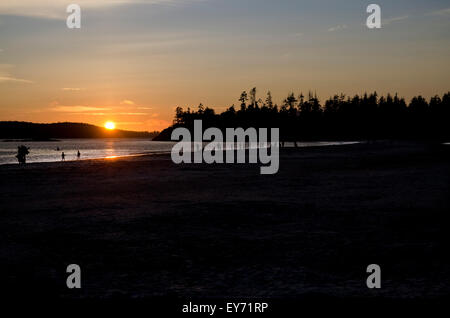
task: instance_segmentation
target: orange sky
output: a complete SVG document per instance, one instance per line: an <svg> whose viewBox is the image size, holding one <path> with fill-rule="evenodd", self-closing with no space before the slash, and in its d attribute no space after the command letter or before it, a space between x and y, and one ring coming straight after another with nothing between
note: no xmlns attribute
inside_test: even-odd
<svg viewBox="0 0 450 318"><path fill-rule="evenodd" d="M289 92L316 91L322 101L335 93L358 94L375 91L381 94L396 93L409 99L414 95L421 94L427 97L448 92L450 86L450 39L450 10L444 1L423 2L416 0L381 1L384 24L381 30L370 30L365 27L365 2L352 1L344 4L336 1L196 0L161 0L142 3L132 0L122 0L117 6L108 1L81 0L83 26L78 30L69 30L66 26L65 1L2 0L0 6L0 119L40 122L72 121L102 125L109 120L114 121L119 129L150 131L163 129L171 124L176 106L196 107L200 102L219 111L238 103L239 94L256 86L262 100L269 88L278 104Z"/></svg>

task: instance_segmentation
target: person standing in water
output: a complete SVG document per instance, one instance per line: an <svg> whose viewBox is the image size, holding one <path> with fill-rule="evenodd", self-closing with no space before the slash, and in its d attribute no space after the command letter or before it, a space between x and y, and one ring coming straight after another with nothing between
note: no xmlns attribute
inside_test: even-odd
<svg viewBox="0 0 450 318"><path fill-rule="evenodd" d="M79 160L81 156L79 149L77 152L77 159Z"/></svg>
<svg viewBox="0 0 450 318"><path fill-rule="evenodd" d="M63 151L61 155L62 161L65 161L65 154Z"/></svg>
<svg viewBox="0 0 450 318"><path fill-rule="evenodd" d="M16 156L16 157L18 160L19 164L25 164L26 162L26 155L30 154L29 153L29 148L23 145L19 146L18 147L18 152Z"/></svg>

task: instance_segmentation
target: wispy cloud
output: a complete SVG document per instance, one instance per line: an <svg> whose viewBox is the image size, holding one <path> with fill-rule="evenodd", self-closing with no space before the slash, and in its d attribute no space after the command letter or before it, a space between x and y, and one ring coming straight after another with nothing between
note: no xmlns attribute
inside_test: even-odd
<svg viewBox="0 0 450 318"><path fill-rule="evenodd" d="M430 13L431 15L442 16L450 16L450 8L445 8L443 9L437 10Z"/></svg>
<svg viewBox="0 0 450 318"><path fill-rule="evenodd" d="M87 113L78 113L76 114L83 115L98 116L104 116L108 114L101 112L89 113L89 112Z"/></svg>
<svg viewBox="0 0 450 318"><path fill-rule="evenodd" d="M14 65L8 64L0 64L0 83L8 83L6 82L13 83L25 83L29 84L34 82L33 81L16 77L10 74L9 69L14 68Z"/></svg>
<svg viewBox="0 0 450 318"><path fill-rule="evenodd" d="M83 105L61 105L56 100L50 104L51 107L47 110L52 112L71 113L75 113L79 114L95 116L112 115L139 116L146 116L150 114L146 112L133 111L129 111L125 106L119 107L115 107L111 106L103 107Z"/></svg>
<svg viewBox="0 0 450 318"><path fill-rule="evenodd" d="M59 112L63 112L78 113L82 112L99 111L109 110L109 108L99 107L95 107L79 105L69 106L63 106L59 105L61 106L57 106L50 108L50 111Z"/></svg>
<svg viewBox="0 0 450 318"><path fill-rule="evenodd" d="M331 32L339 31L341 30L349 28L346 26L348 25L343 24L345 25L338 25L330 28L326 31Z"/></svg>
<svg viewBox="0 0 450 318"><path fill-rule="evenodd" d="M386 19L382 19L382 25L388 25L392 23L402 21L407 19L411 16L407 15L403 15L403 16L394 17Z"/></svg>
<svg viewBox="0 0 450 318"><path fill-rule="evenodd" d="M161 5L166 5L173 6L192 2L205 1L203 0L77 0L72 2L68 1L54 0L2 0L0 3L0 15L27 16L50 19L65 19L67 16L66 9L69 4L76 3L83 9L92 9L110 7L114 6L134 4Z"/></svg>
<svg viewBox="0 0 450 318"><path fill-rule="evenodd" d="M83 90L83 88L71 87L66 87L61 89L64 91L79 91Z"/></svg>
<svg viewBox="0 0 450 318"><path fill-rule="evenodd" d="M137 112L118 112L120 113L115 113L113 114L122 115L130 115L135 116L148 115L147 113Z"/></svg>
<svg viewBox="0 0 450 318"><path fill-rule="evenodd" d="M119 104L126 105L135 105L135 103L133 101L129 100L124 100Z"/></svg>
<svg viewBox="0 0 450 318"><path fill-rule="evenodd" d="M0 83L9 82L24 83L28 83L29 84L34 82L29 80L18 78L6 76L0 76Z"/></svg>

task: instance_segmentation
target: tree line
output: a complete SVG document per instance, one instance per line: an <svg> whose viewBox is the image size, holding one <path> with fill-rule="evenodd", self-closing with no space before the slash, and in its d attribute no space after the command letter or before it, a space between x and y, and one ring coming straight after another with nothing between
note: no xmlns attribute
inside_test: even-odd
<svg viewBox="0 0 450 318"><path fill-rule="evenodd" d="M161 133L155 140L170 140L171 131L177 127L186 127L192 129L194 120L202 119L204 129L210 127L226 128L241 127L246 128L251 127L280 128L281 140L286 141L336 139L392 139L396 138L405 139L445 139L450 137L450 92L441 96L434 96L428 101L422 96L413 97L409 103L397 95L380 96L375 92L368 94L349 96L342 94L332 96L322 104L315 93L309 92L306 97L302 94L289 93L280 105L274 103L271 92L267 92L264 100L257 98L257 91L255 87L248 92L244 91L240 94L238 106L233 105L218 115L213 109L200 104L196 109L176 107L173 125Z"/></svg>
<svg viewBox="0 0 450 318"><path fill-rule="evenodd" d="M67 122L61 123L44 124L36 123L12 121L0 121L0 138L5 139L21 139L44 140L48 140L54 138L152 138L158 134L158 132L138 132L121 130L117 129L113 130L108 130L103 127L82 123L71 123Z"/></svg>

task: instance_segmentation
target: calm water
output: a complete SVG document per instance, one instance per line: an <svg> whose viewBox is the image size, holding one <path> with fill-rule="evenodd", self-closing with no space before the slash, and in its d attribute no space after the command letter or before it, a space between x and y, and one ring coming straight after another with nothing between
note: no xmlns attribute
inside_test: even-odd
<svg viewBox="0 0 450 318"><path fill-rule="evenodd" d="M43 142L39 141L0 141L0 164L4 164L17 163L16 155L18 146L24 145L30 148L30 153L27 157L27 162L53 162L61 160L61 153L64 152L66 161L73 160L77 160L77 149L81 154L81 159L90 159L103 158L117 156L124 156L140 154L163 153L170 153L171 149L175 142L161 142L151 141L144 139L62 139L64 140L50 142L48 141ZM325 146L338 145L345 145L357 143L358 142L303 142L298 144L299 147ZM294 143L287 143L286 147L292 147Z"/></svg>
<svg viewBox="0 0 450 318"><path fill-rule="evenodd" d="M77 150L81 152L81 159L89 159L102 158L114 156L123 156L147 153L165 153L170 152L174 142L161 142L151 141L144 139L62 139L64 140L49 142L33 141L29 142L21 141L7 141L9 142L0 141L0 164L17 163L16 155L18 145L24 145L30 148L30 153L27 157L27 162L52 162L61 160L61 153L64 152L66 161L71 160L76 160ZM58 146L60 150L56 150Z"/></svg>

